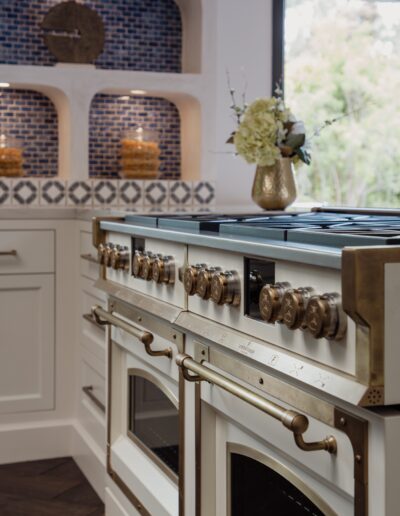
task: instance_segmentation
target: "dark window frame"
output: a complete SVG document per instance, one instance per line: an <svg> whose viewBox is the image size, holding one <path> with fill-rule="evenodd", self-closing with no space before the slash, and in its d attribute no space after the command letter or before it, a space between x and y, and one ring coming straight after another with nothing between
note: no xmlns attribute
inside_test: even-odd
<svg viewBox="0 0 400 516"><path fill-rule="evenodd" d="M272 95L276 88L278 83L284 92L284 27L285 5L285 0L273 0L272 11Z"/></svg>

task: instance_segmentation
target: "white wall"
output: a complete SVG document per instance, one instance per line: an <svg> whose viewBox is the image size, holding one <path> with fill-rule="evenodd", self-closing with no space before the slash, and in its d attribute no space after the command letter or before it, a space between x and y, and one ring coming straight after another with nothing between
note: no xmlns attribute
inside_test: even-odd
<svg viewBox="0 0 400 516"><path fill-rule="evenodd" d="M206 126L213 134L211 148L203 148L203 160L208 161L211 154L213 163L211 178L217 181L217 201L230 204L251 203L251 186L256 166L246 164L243 159L225 153L233 151L233 145L226 145L225 141L236 126L229 108L231 104L225 70L229 70L232 85L240 94L243 88L244 76L247 83L247 100L251 102L254 98L271 95L272 53L272 0L203 0L205 29L204 34L205 38L203 59L206 64L205 74L209 76L213 86L214 99L209 101L215 114L215 128Z"/></svg>

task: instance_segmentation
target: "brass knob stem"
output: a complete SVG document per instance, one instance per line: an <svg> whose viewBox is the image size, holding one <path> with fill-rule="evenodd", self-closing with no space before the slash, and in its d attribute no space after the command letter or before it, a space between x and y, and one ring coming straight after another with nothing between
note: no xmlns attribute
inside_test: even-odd
<svg viewBox="0 0 400 516"><path fill-rule="evenodd" d="M211 298L213 302L219 305L230 304L237 306L240 304L240 282L238 274L234 271L227 271L225 272L219 272L213 275L211 282Z"/></svg>
<svg viewBox="0 0 400 516"><path fill-rule="evenodd" d="M340 340L344 336L346 329L346 317L341 308L340 296L336 293L328 293L318 296L312 296L308 303L305 316L305 323L309 332L316 338L326 338L330 340Z"/></svg>
<svg viewBox="0 0 400 516"><path fill-rule="evenodd" d="M141 277L146 280L149 281L152 279L152 275L153 265L156 258L157 257L152 254L148 254L148 255L144 257L143 262L142 269L142 273Z"/></svg>
<svg viewBox="0 0 400 516"><path fill-rule="evenodd" d="M133 276L137 278L142 276L142 270L144 258L143 252L136 250L134 254L133 260L132 269Z"/></svg>

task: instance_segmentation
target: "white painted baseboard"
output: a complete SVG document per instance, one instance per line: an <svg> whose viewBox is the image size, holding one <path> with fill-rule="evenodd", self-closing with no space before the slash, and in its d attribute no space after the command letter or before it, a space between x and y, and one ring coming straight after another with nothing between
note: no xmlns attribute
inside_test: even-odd
<svg viewBox="0 0 400 516"><path fill-rule="evenodd" d="M0 464L54 458L58 457L71 456L71 452L73 420L58 420L56 421L46 420L40 422L9 424L4 424L0 425Z"/></svg>

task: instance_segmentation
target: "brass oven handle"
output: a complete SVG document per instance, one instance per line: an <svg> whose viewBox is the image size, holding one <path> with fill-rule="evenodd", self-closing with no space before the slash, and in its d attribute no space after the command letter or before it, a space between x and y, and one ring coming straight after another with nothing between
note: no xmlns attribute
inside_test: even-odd
<svg viewBox="0 0 400 516"><path fill-rule="evenodd" d="M308 418L304 415L291 410L288 410L266 399L232 380L193 360L189 355L179 353L176 357L176 362L181 369L185 379L192 382L203 381L207 381L221 388L278 420L293 433L294 439L297 446L305 451L311 451L324 450L333 454L337 452L337 442L334 436L329 436L320 441L308 443L303 440L303 433L307 430L309 423ZM189 371L196 374L191 375Z"/></svg>
<svg viewBox="0 0 400 516"><path fill-rule="evenodd" d="M151 348L151 345L154 339L153 334L147 331L144 331L123 320L109 312L97 305L92 308L92 314L98 324L103 325L112 325L125 331L140 340L144 345L147 354L154 357L163 356L170 358L172 358L172 348L168 348L156 351Z"/></svg>
<svg viewBox="0 0 400 516"><path fill-rule="evenodd" d="M80 257L85 260L98 265L99 263L97 259L92 255L90 253L88 254L81 254Z"/></svg>
<svg viewBox="0 0 400 516"><path fill-rule="evenodd" d="M105 405L93 394L94 387L91 385L87 385L89 386L84 386L83 385L82 390L92 401L101 411L105 413L106 411Z"/></svg>
<svg viewBox="0 0 400 516"><path fill-rule="evenodd" d="M92 314L88 313L86 314L82 314L82 318L84 319L96 327L104 331L104 325L98 323L98 322L94 317Z"/></svg>
<svg viewBox="0 0 400 516"><path fill-rule="evenodd" d="M15 250L12 250L8 251L0 251L0 256L17 256L17 251Z"/></svg>

